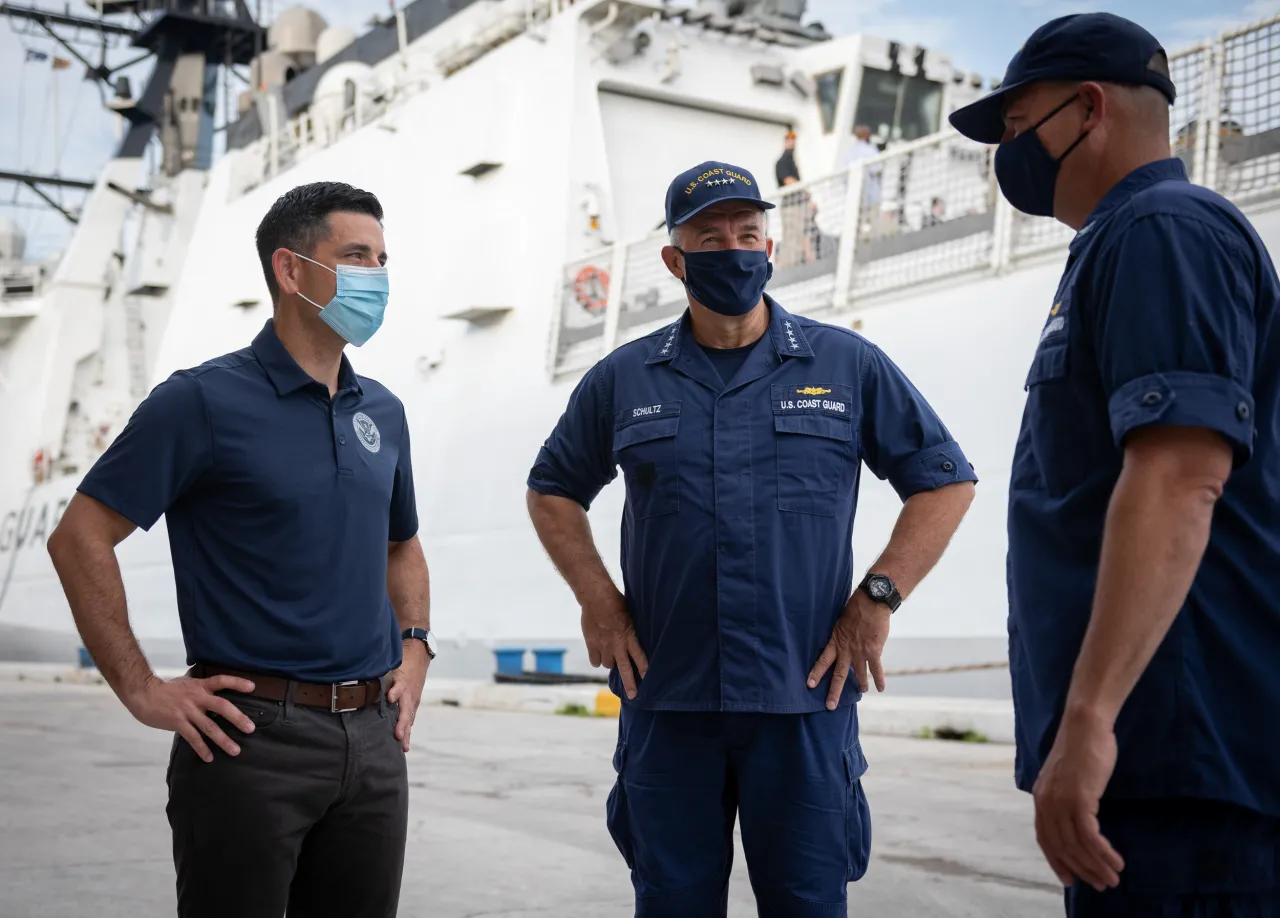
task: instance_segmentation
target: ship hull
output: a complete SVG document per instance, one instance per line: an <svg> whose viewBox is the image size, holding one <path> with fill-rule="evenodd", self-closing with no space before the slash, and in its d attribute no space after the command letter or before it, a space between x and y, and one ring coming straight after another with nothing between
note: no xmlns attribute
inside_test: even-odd
<svg viewBox="0 0 1280 918"><path fill-rule="evenodd" d="M583 371L610 346L671 320L679 289L659 260L660 237L634 239L660 222L662 193L676 164L741 155L767 195L775 195L769 133L793 122L830 145L812 98L721 79L721 73L782 52L749 49L689 30L682 40L701 44L665 72L642 60L610 69L591 42L605 4L583 4L534 36L517 38L327 145L318 143L277 174L263 175L261 149L242 150L221 159L200 183L201 202L162 319L150 320L145 385L249 343L272 313L252 239L258 223L279 193L309 181L343 181L373 191L383 201L392 293L384 328L364 347L347 349L355 370L388 386L404 402L410 426L422 540L432 575L432 622L444 648L434 670L447 675L488 675L497 646L563 646L567 670L586 670L576 603L537 541L525 510L526 473ZM1007 491L1027 372L1066 255L1061 227L1048 227L1041 255L1020 248L1011 211L998 200L986 150L938 136L911 143L883 161L885 195L897 188L913 207L950 188L951 226L909 226L907 216L858 252L846 242L857 232L881 233L883 214L855 214L858 167L839 174L836 148L827 149L830 176L802 186L819 203L818 242L837 241L811 264L779 268L772 291L791 312L805 314L825 296L814 318L856 329L885 350L930 401L977 469L977 499L942 560L895 618L889 664L908 667L997 662L1004 658ZM43 544L89 462L50 483L35 485L22 471L36 445L32 415L65 410L59 403L36 409L10 391L0 421L13 435L0 484L0 655L71 659L79 641ZM147 532L134 532L118 549L134 629L157 666L184 661L164 520ZM871 563L891 533L902 503L886 483L864 474L854 532L855 570ZM124 400L129 376L104 342L104 370L95 370L80 341L63 363L75 362L72 401L114 386ZM600 254L622 291L588 313L576 305L565 271ZM601 554L617 580L623 485L618 479L603 492L589 515ZM9 342L11 366L49 366L57 334L56 315L39 315ZM811 71L880 53L863 37L796 52L792 64ZM673 130L671 106L704 93L688 111L720 110L713 134L701 133L687 110ZM1267 245L1280 240L1280 214L1254 201L1253 220ZM877 282L918 256L928 281ZM1007 692L1005 673L971 675L978 694ZM850 136L855 100L849 94L831 113ZM931 252L958 253L948 275L927 260ZM785 214L772 227L787 237ZM101 340L113 340L109 314Z"/></svg>

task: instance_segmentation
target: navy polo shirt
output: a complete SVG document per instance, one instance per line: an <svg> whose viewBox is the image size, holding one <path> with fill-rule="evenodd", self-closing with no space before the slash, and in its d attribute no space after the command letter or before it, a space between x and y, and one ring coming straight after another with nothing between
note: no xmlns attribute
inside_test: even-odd
<svg viewBox="0 0 1280 918"><path fill-rule="evenodd" d="M344 355L335 397L298 366L276 335L270 319L250 347L170 375L141 403L122 432L86 475L78 490L110 507L144 530L166 516L176 585L178 611L189 663L204 662L317 682L377 677L400 665L402 643L386 585L388 543L412 539L418 527L405 411L396 396L374 380L357 376Z"/></svg>
<svg viewBox="0 0 1280 918"><path fill-rule="evenodd" d="M924 398L881 350L851 331L790 315L769 297L770 326L726 383L692 334L688 313L668 327L619 348L587 371L533 465L527 484L537 492L567 497L586 507L621 468L627 490L620 536L625 597L650 666L635 703L647 709L803 713L823 710L832 672L813 690L805 685L808 676L853 588L852 530L862 460L879 478L888 478L902 498L954 482L976 480L969 462ZM842 695L842 704L853 704L860 696L851 679ZM616 670L610 684L622 696Z"/></svg>
<svg viewBox="0 0 1280 918"><path fill-rule="evenodd" d="M1280 284L1263 242L1236 208L1213 191L1189 183L1181 161L1169 158L1137 169L1106 194L1075 239L1027 378L1028 399L1014 458L1009 508L1010 659L1016 715L1018 787L1030 791L1055 738L1076 658L1091 614L1108 503L1122 466L1125 436L1147 425L1196 426L1218 432L1234 449L1235 466L1214 513L1209 543L1184 606L1116 721L1119 760L1106 795L1115 798L1190 796L1225 800L1280 816L1280 744L1271 731L1280 718L1280 353L1277 301Z"/></svg>

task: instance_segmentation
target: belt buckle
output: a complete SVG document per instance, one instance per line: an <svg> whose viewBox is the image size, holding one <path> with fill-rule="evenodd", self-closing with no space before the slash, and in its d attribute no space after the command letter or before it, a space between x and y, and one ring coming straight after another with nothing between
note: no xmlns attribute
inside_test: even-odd
<svg viewBox="0 0 1280 918"><path fill-rule="evenodd" d="M357 707L341 708L337 707L337 693L339 688L357 685L361 684L361 680L350 680L331 684L331 702L330 709L331 713L341 713L350 712L360 709Z"/></svg>

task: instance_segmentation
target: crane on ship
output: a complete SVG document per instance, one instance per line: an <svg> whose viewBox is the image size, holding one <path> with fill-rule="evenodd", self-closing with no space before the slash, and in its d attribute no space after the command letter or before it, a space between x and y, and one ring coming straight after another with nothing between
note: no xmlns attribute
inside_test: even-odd
<svg viewBox="0 0 1280 918"><path fill-rule="evenodd" d="M90 0L85 4L95 15L84 15L23 4L0 2L0 10L20 36L50 40L84 68L84 78L98 84L105 106L123 117L128 124L114 158L139 159L158 135L163 152L161 168L170 177L188 167L207 168L211 135L202 123L213 118L220 67L224 100L229 96L228 82L237 65L249 64L262 49L266 34L244 0ZM53 189L94 190L96 183L83 178L68 178L49 171L0 170L0 180L21 184L75 225L81 218L49 193ZM142 93L134 97L129 77L120 73L153 58L154 65ZM137 204L148 206L146 189L128 188L111 179L105 187ZM114 65L108 63L109 52L127 45L142 53ZM28 59L44 60L45 52L28 48ZM71 61L55 57L54 66L69 66Z"/></svg>

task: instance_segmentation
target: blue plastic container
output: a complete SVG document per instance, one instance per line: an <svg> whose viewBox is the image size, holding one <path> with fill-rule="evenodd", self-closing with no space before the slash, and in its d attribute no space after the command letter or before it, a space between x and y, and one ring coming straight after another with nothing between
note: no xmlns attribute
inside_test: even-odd
<svg viewBox="0 0 1280 918"><path fill-rule="evenodd" d="M535 648L533 652L535 657L535 667L537 672L563 674L563 657L566 651L561 648Z"/></svg>
<svg viewBox="0 0 1280 918"><path fill-rule="evenodd" d="M523 660L525 652L525 648L500 648L493 651L495 656L498 673L511 675L523 673Z"/></svg>

